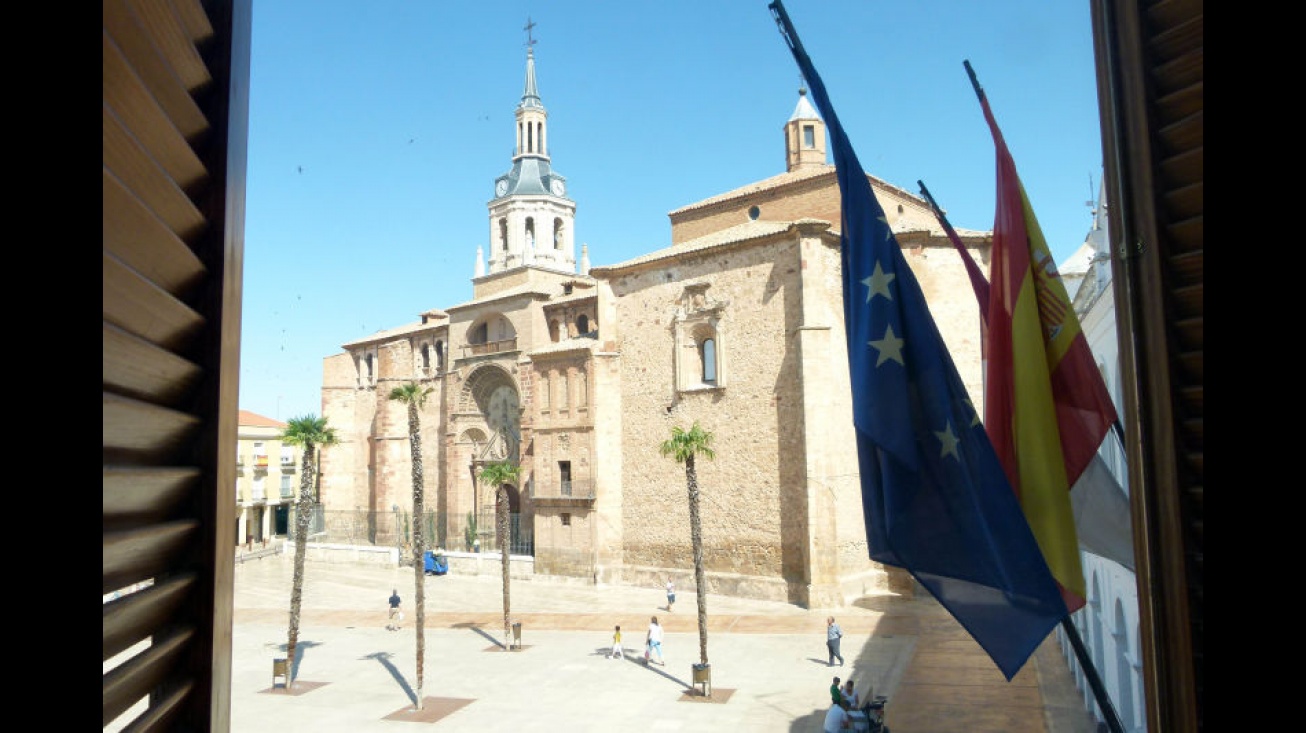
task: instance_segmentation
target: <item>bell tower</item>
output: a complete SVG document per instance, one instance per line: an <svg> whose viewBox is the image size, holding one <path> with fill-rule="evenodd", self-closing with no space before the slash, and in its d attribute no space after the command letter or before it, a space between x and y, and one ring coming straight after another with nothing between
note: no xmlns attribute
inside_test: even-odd
<svg viewBox="0 0 1306 733"><path fill-rule="evenodd" d="M826 135L825 124L807 98L807 88L800 86L797 106L784 127L786 152L786 171L790 172L818 165L826 165Z"/></svg>
<svg viewBox="0 0 1306 733"><path fill-rule="evenodd" d="M566 178L552 169L548 145L548 115L538 93L533 48L536 42L531 36L535 23L529 20L524 29L528 33L525 87L515 113L515 138L511 170L496 178L494 197L488 204L490 232L488 275L526 265L574 274L576 266L574 228L576 203L567 197Z"/></svg>

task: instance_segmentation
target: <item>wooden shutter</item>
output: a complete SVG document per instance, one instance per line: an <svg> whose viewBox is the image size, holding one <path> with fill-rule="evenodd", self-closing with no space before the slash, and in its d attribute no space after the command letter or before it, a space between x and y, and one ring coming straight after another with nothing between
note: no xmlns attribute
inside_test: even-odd
<svg viewBox="0 0 1306 733"><path fill-rule="evenodd" d="M1141 622L1140 639L1149 731L1201 731L1204 669L1203 489L1203 7L1201 0L1093 0L1093 19L1113 261L1124 390L1124 406L1135 547L1142 550L1137 572Z"/></svg>
<svg viewBox="0 0 1306 733"><path fill-rule="evenodd" d="M251 0L103 0L103 232L103 661L103 724L138 730L228 731L229 725L232 585L235 537L235 464Z"/></svg>

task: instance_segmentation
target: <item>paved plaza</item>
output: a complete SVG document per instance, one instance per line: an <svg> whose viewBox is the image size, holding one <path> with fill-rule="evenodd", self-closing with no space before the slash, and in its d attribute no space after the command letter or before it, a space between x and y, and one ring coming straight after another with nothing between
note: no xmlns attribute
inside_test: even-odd
<svg viewBox="0 0 1306 733"><path fill-rule="evenodd" d="M293 561L289 552L238 562L235 571L231 729L235 732L320 733L514 731L820 732L834 675L889 697L886 720L894 733L1092 733L1095 729L1052 636L1010 683L958 624L932 598L869 595L838 609L803 609L790 604L708 595L708 649L714 688L710 699L696 693L691 673L699 651L694 590L680 587L674 611L667 613L664 589L602 586L536 578L511 580L512 621L522 623L521 650L506 651L500 576L426 576L424 710L416 711L413 568L307 562L295 684L288 690L272 677L274 659L284 658ZM643 640L651 615L665 627L665 666L642 664ZM828 667L824 640L826 615L834 615L843 629L844 666ZM386 631L386 600L394 588L404 600L405 619L401 630ZM622 627L626 659L608 659L613 627Z"/></svg>

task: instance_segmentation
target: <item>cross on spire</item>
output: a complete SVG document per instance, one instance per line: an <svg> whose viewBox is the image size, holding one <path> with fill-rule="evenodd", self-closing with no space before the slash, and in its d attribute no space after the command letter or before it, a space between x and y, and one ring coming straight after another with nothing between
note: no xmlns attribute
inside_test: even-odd
<svg viewBox="0 0 1306 733"><path fill-rule="evenodd" d="M528 14L528 23L522 28L528 33L528 41L526 45L529 47L537 43L531 36L533 28L537 25L531 20Z"/></svg>

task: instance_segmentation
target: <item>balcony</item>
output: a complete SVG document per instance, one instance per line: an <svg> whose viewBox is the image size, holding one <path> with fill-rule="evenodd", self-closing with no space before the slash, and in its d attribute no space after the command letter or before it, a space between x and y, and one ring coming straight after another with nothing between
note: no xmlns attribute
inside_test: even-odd
<svg viewBox="0 0 1306 733"><path fill-rule="evenodd" d="M261 455L255 455L253 458L253 465L256 470L266 471L268 468L268 456L265 454Z"/></svg>
<svg viewBox="0 0 1306 733"><path fill-rule="evenodd" d="M283 467L295 465L295 456L292 454L284 454L280 456L281 460L281 464Z"/></svg>
<svg viewBox="0 0 1306 733"><path fill-rule="evenodd" d="M294 491L293 487L282 486L280 490L280 497L283 499L294 499Z"/></svg>
<svg viewBox="0 0 1306 733"><path fill-rule="evenodd" d="M592 506L595 499L594 484L593 479L573 479L565 481L557 481L549 483L536 482L531 495L532 501L539 506L572 506L587 507Z"/></svg>
<svg viewBox="0 0 1306 733"><path fill-rule="evenodd" d="M252 490L251 498L254 503L261 503L266 502L265 490L261 487L256 486Z"/></svg>
<svg viewBox="0 0 1306 733"><path fill-rule="evenodd" d="M513 338L476 344L466 344L462 346L463 354L464 358L471 356L475 356L513 351L517 350L517 340L514 336Z"/></svg>

